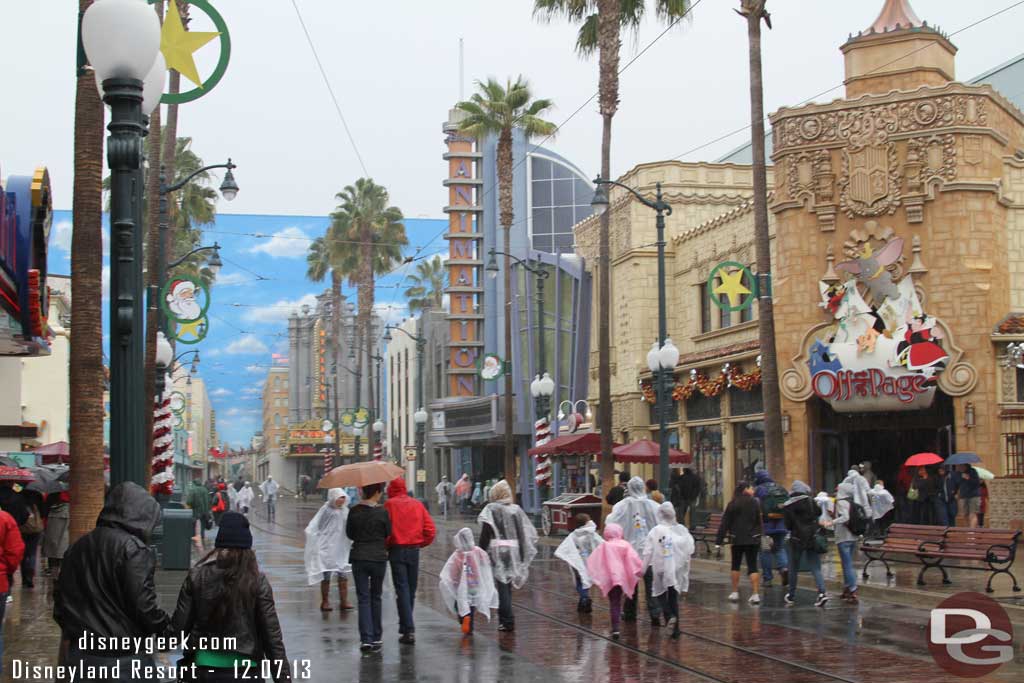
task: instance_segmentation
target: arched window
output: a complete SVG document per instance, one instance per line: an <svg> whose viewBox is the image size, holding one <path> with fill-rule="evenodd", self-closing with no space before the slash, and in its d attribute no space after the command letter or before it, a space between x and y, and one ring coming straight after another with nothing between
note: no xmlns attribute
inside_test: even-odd
<svg viewBox="0 0 1024 683"><path fill-rule="evenodd" d="M573 253L572 226L592 214L590 203L594 193L589 181L575 169L556 159L535 153L531 155L530 175L531 241L534 249L550 253Z"/></svg>

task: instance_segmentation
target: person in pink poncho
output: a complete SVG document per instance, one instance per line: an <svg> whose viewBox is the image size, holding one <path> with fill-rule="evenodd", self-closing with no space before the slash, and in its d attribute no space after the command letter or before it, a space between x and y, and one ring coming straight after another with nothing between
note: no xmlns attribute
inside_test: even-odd
<svg viewBox="0 0 1024 683"><path fill-rule="evenodd" d="M597 546L587 560L587 570L593 583L608 597L611 616L612 638L618 640L623 596L633 596L643 568L643 562L630 543L623 539L623 527L614 523L606 523L603 535L606 542Z"/></svg>

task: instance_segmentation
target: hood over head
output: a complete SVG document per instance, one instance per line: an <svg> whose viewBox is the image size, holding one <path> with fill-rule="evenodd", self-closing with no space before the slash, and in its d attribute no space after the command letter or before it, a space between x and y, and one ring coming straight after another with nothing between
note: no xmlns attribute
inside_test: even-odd
<svg viewBox="0 0 1024 683"><path fill-rule="evenodd" d="M854 484L850 482L844 482L839 484L838 489L838 497L845 498L853 498L856 492Z"/></svg>
<svg viewBox="0 0 1024 683"><path fill-rule="evenodd" d="M112 488L107 496L104 506L97 519L97 526L118 528L144 541L148 541L161 518L161 509L159 504L144 488L133 482L124 482Z"/></svg>
<svg viewBox="0 0 1024 683"><path fill-rule="evenodd" d="M245 481L244 484L245 487L250 487L251 485L249 481Z"/></svg>
<svg viewBox="0 0 1024 683"><path fill-rule="evenodd" d="M791 486L791 494L801 494L809 496L811 495L811 489L807 484L800 480L794 480Z"/></svg>
<svg viewBox="0 0 1024 683"><path fill-rule="evenodd" d="M400 496L405 496L408 492L404 476L399 476L392 480L388 485L386 491L388 498L394 498Z"/></svg>
<svg viewBox="0 0 1024 683"><path fill-rule="evenodd" d="M646 485L643 479L638 476L633 476L627 484L627 495L639 498L646 496Z"/></svg>
<svg viewBox="0 0 1024 683"><path fill-rule="evenodd" d="M490 502L509 504L513 502L511 489L508 483L503 479L492 486L489 492Z"/></svg>
<svg viewBox="0 0 1024 683"><path fill-rule="evenodd" d="M586 523L582 525L576 527L571 533L572 535L581 536L581 537L589 533L596 533L596 525L592 519Z"/></svg>
<svg viewBox="0 0 1024 683"><path fill-rule="evenodd" d="M454 541L456 550L466 552L472 550L476 544L473 532L469 527L464 527L455 534Z"/></svg>
<svg viewBox="0 0 1024 683"><path fill-rule="evenodd" d="M677 523L677 518L675 508L670 502L666 501L659 506L656 514L659 524L674 525Z"/></svg>
<svg viewBox="0 0 1024 683"><path fill-rule="evenodd" d="M623 530L621 526L615 523L607 523L603 531L603 536L607 541L620 540L623 538Z"/></svg>
<svg viewBox="0 0 1024 683"><path fill-rule="evenodd" d="M767 470L759 470L755 472L754 480L756 485L760 485L765 484L769 482L773 482L772 478Z"/></svg>
<svg viewBox="0 0 1024 683"><path fill-rule="evenodd" d="M328 504L333 505L340 498L348 499L348 495L343 488L332 488L328 490Z"/></svg>

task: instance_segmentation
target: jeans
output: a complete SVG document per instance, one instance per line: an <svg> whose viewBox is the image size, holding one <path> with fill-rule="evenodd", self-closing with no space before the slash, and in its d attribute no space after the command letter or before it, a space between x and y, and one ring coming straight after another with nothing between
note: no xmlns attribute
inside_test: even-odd
<svg viewBox="0 0 1024 683"><path fill-rule="evenodd" d="M940 498L934 498L934 514L935 524L941 526L949 526L948 506L946 502ZM955 526L955 515L953 518Z"/></svg>
<svg viewBox="0 0 1024 683"><path fill-rule="evenodd" d="M841 562L844 587L851 592L856 591L857 587L857 574L853 562L853 557L856 547L856 540L837 543L837 545Z"/></svg>
<svg viewBox="0 0 1024 683"><path fill-rule="evenodd" d="M815 580L818 593L825 593L825 586L820 563L820 555L812 550L806 550L791 538L789 550L789 583L788 594L791 599L795 597L801 558L806 556L806 563Z"/></svg>
<svg viewBox="0 0 1024 683"><path fill-rule="evenodd" d="M766 583L771 582L773 578L773 568L781 571L788 568L788 557L786 547L786 541L787 531L767 533L772 542L772 550L767 552L762 551L760 554L760 563L763 568L763 578Z"/></svg>
<svg viewBox="0 0 1024 683"><path fill-rule="evenodd" d="M669 587L666 592L659 596L662 610L667 620L673 617L678 621L679 616L678 593L674 587Z"/></svg>
<svg viewBox="0 0 1024 683"><path fill-rule="evenodd" d="M358 603L358 620L361 644L369 644L382 641L382 595L383 583L387 568L387 562L369 561L357 561L352 561L352 569Z"/></svg>
<svg viewBox="0 0 1024 683"><path fill-rule="evenodd" d="M575 569L573 570L575 581L575 587L578 594L580 600L590 600L589 592L588 588L583 587L581 579L577 571Z"/></svg>
<svg viewBox="0 0 1024 683"><path fill-rule="evenodd" d="M23 535L24 548L24 552L20 567L23 585L32 583L36 572L37 556L37 551L39 543L42 537L42 533Z"/></svg>
<svg viewBox="0 0 1024 683"><path fill-rule="evenodd" d="M652 620L660 617L661 613L661 607L659 601L652 596L653 584L653 568L649 567L643 577L643 583L647 608ZM628 621L636 618L640 587L639 583L633 596L625 596L623 611Z"/></svg>
<svg viewBox="0 0 1024 683"><path fill-rule="evenodd" d="M268 497L266 501L267 513L269 521L273 521L276 517L276 497Z"/></svg>
<svg viewBox="0 0 1024 683"><path fill-rule="evenodd" d="M498 612L499 620L499 624L503 626L514 626L515 619L512 610L512 587L511 583L504 583L499 581L495 581L499 599L499 608Z"/></svg>
<svg viewBox="0 0 1024 683"><path fill-rule="evenodd" d="M621 587L615 585L608 595L611 623L613 632L619 631L622 608L623 591Z"/></svg>
<svg viewBox="0 0 1024 683"><path fill-rule="evenodd" d="M396 601L399 618L399 633L403 635L415 632L413 613L418 580L419 548L407 547L392 547L389 552L389 562L391 570L392 579L396 594Z"/></svg>
<svg viewBox="0 0 1024 683"><path fill-rule="evenodd" d="M945 502L946 509L947 523L946 521L947 526L956 526L958 510L958 503L956 497L951 500Z"/></svg>

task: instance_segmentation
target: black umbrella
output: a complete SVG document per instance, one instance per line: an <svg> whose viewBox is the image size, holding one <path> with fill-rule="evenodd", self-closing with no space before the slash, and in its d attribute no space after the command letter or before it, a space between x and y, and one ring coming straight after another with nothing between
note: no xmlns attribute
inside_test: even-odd
<svg viewBox="0 0 1024 683"><path fill-rule="evenodd" d="M70 488L66 480L69 468L65 466L42 466L29 469L36 476L36 480L26 485L27 490L35 491L45 496L54 493L66 491Z"/></svg>

